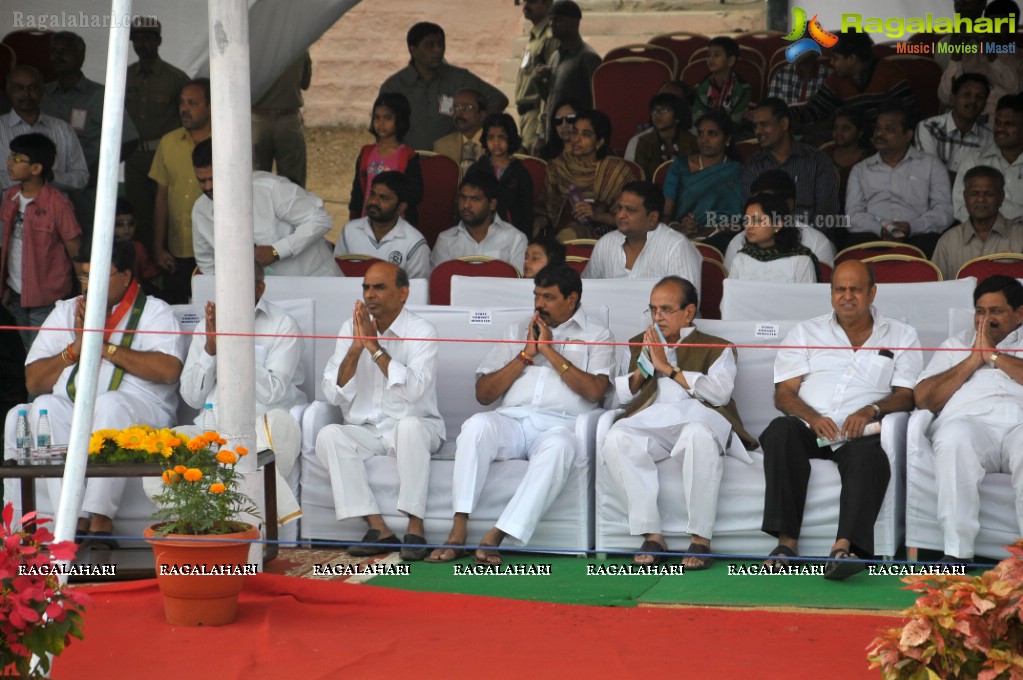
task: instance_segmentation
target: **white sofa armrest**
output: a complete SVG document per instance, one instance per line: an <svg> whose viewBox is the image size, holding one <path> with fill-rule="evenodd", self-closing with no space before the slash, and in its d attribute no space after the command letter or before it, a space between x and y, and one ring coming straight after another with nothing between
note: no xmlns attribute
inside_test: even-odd
<svg viewBox="0 0 1023 680"><path fill-rule="evenodd" d="M883 449L894 467L899 464L904 470L907 433L907 425L910 413L906 412L895 412L887 415L882 419L881 444Z"/></svg>
<svg viewBox="0 0 1023 680"><path fill-rule="evenodd" d="M575 427L575 434L577 443L579 447L579 453L587 462L592 462L595 457L595 449L597 437L598 424L601 418L606 412L603 408L589 411L579 415L576 420Z"/></svg>
<svg viewBox="0 0 1023 680"><path fill-rule="evenodd" d="M340 407L332 405L324 401L316 400L307 406L302 414L301 426L302 432L302 456L314 454L316 438L320 430L328 424L338 424L344 422Z"/></svg>

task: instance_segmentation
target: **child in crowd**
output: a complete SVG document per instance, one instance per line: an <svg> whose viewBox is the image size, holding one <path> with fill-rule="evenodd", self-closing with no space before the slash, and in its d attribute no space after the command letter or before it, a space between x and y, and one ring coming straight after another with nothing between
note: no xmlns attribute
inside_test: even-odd
<svg viewBox="0 0 1023 680"><path fill-rule="evenodd" d="M494 175L500 183L496 209L499 216L516 227L528 237L533 233L534 196L532 179L524 164L512 156L521 148L521 140L514 119L506 112L489 115L483 122L481 138L485 146L484 156L475 162L467 171L466 176L478 172Z"/></svg>
<svg viewBox="0 0 1023 680"><path fill-rule="evenodd" d="M740 46L734 39L727 37L715 37L708 43L707 66L710 74L697 86L693 115L696 119L711 110L723 110L728 113L737 129L743 126L752 95L752 88L734 72L733 68L740 55Z"/></svg>
<svg viewBox="0 0 1023 680"><path fill-rule="evenodd" d="M73 285L72 262L81 249L81 230L70 201L49 183L56 156L56 146L48 137L38 132L15 137L10 143L10 153L6 161L9 177L15 183L5 191L0 206L0 228L3 232L2 249L3 256L0 260L0 285L3 289L1 302L22 329L19 334L27 352L38 330L54 307L55 302L71 294Z"/></svg>
<svg viewBox="0 0 1023 680"><path fill-rule="evenodd" d="M373 105L369 130L376 139L376 143L363 146L358 155L349 204L349 220L365 216L365 208L373 178L382 172L390 170L401 172L409 178L410 189L407 207L403 216L406 221L413 225L417 223L417 207L423 196L423 182L418 153L402 143L410 127L411 107L405 96L399 93L384 93L377 98Z"/></svg>
<svg viewBox="0 0 1023 680"><path fill-rule="evenodd" d="M873 153L867 138L867 132L864 119L860 112L850 109L841 109L835 113L833 128L833 146L825 151L830 155L837 170L840 178L838 191L840 209L844 214L845 206L845 198L849 177L852 167Z"/></svg>
<svg viewBox="0 0 1023 680"><path fill-rule="evenodd" d="M124 197L117 198L114 231L115 242L132 242L135 252L135 275L146 292L150 294L151 282L159 273L149 256L145 246L139 241L134 239L137 224L132 204Z"/></svg>
<svg viewBox="0 0 1023 680"><path fill-rule="evenodd" d="M755 195L748 200L745 207L745 234L746 244L733 259L728 278L755 281L798 283L803 282L817 282L819 278L816 255L800 243L799 229L795 226L790 209L784 199L778 195L762 193Z"/></svg>
<svg viewBox="0 0 1023 680"><path fill-rule="evenodd" d="M552 236L546 235L539 235L531 238L528 242L523 269L523 278L532 279L544 268L550 265L564 264L566 260L566 246Z"/></svg>

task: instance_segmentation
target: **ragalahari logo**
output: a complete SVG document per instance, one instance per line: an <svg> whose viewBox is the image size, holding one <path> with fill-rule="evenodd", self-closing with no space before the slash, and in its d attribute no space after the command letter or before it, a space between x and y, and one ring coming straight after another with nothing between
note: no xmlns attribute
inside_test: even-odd
<svg viewBox="0 0 1023 680"><path fill-rule="evenodd" d="M792 7L792 30L784 39L793 43L786 48L785 52L788 63L795 63L800 57L808 52L822 53L821 47L830 48L837 43L838 37L822 28L818 20L816 13L811 20L807 22L807 13L801 7ZM803 37L809 31L810 38Z"/></svg>

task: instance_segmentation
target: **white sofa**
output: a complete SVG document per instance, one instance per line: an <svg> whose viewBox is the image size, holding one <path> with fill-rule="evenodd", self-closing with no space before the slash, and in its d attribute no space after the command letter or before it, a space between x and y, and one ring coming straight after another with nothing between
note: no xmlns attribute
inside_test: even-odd
<svg viewBox="0 0 1023 680"><path fill-rule="evenodd" d="M760 530L764 505L765 485L762 452L751 453L755 462L751 464L726 456L712 544L716 552L746 555L766 555L777 541ZM837 530L840 481L837 466L826 460L813 460L800 542L800 553L804 555L828 555ZM734 396L743 423L751 434L758 437L773 418L781 415L773 406L773 364L777 349L740 347L737 378ZM891 460L892 476L875 528L875 551L880 555L893 555L903 536L905 429L908 413L887 415L882 424L882 445ZM629 534L625 504L611 488L606 466L600 456L598 444L595 511L596 549L603 552L636 550L643 539ZM777 321L771 322L702 320L697 324L704 332L727 339L738 345L777 345L798 321ZM660 486L659 501L664 533L671 549L684 549L690 539L684 530L687 519L684 507L677 512L668 512L664 500L684 498L681 464L669 458L658 464ZM601 419L596 434L599 443L614 420L615 412L607 412Z"/></svg>
<svg viewBox="0 0 1023 680"><path fill-rule="evenodd" d="M483 408L474 399L475 372L492 343L472 341L501 339L510 323L532 313L531 306L487 311L453 307L431 306L410 308L435 326L441 339L438 361L438 402L447 427L447 440L430 465L429 494L425 524L428 543L443 543L452 523L452 475L455 441L463 421ZM577 418L578 457L565 489L540 523L531 540L529 547L583 552L593 547L593 464L595 431L602 408ZM301 538L343 541L360 540L367 528L362 519L336 520L328 472L315 455L315 435L327 424L341 422L340 409L318 401L307 410L303 422L301 498L304 513L301 525ZM527 460L493 462L478 508L470 517L469 542L478 542L484 532L493 526L526 472ZM396 458L379 455L366 462L370 483L385 520L396 533L403 534L408 519L396 511L397 481ZM606 307L586 307L588 313L606 323ZM348 308L340 307L334 332L339 328ZM467 342L447 342L448 339L471 340Z"/></svg>

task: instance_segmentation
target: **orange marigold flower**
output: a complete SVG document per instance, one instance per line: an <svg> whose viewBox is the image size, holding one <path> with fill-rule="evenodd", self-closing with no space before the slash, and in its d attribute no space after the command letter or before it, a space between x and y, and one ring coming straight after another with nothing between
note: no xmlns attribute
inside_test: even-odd
<svg viewBox="0 0 1023 680"><path fill-rule="evenodd" d="M176 465L173 471L179 474L183 474L185 473L187 469L185 466L181 465Z"/></svg>
<svg viewBox="0 0 1023 680"><path fill-rule="evenodd" d="M247 448L243 446L237 446L235 450L238 456L244 456L248 454L249 452Z"/></svg>
<svg viewBox="0 0 1023 680"><path fill-rule="evenodd" d="M221 483L213 483L209 488L209 492L216 494L225 493L226 489L225 485Z"/></svg>
<svg viewBox="0 0 1023 680"><path fill-rule="evenodd" d="M171 470L165 470L162 474L162 478L164 483L169 485L173 483L177 480L178 474Z"/></svg>
<svg viewBox="0 0 1023 680"><path fill-rule="evenodd" d="M221 463L227 465L232 465L236 463L238 459L236 455L232 452L228 450L224 449L217 453L216 460Z"/></svg>
<svg viewBox="0 0 1023 680"><path fill-rule="evenodd" d="M196 468L187 468L183 474L185 480L189 482L196 482L202 479L203 475L202 471Z"/></svg>
<svg viewBox="0 0 1023 680"><path fill-rule="evenodd" d="M189 451L194 452L206 447L206 442L203 438L199 437L195 437L187 442L187 447Z"/></svg>

